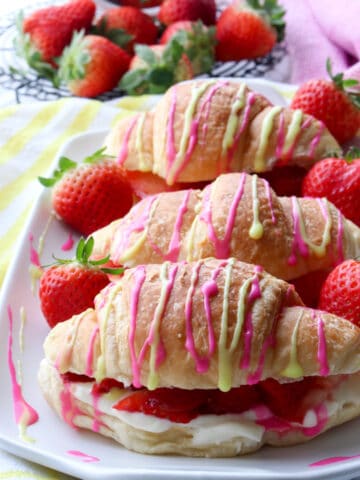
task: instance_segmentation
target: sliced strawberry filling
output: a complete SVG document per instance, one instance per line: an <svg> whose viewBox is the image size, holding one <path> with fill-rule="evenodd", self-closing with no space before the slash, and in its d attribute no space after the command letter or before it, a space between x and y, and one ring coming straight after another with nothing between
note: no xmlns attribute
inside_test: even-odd
<svg viewBox="0 0 360 480"><path fill-rule="evenodd" d="M207 414L220 415L232 413L242 413L258 406L266 406L277 419L287 422L302 424L307 411L321 404L330 397L333 390L346 376L335 376L333 377L307 377L300 381L281 384L272 378L250 386L246 385L232 389L228 392L222 392L216 389L204 390L199 389L187 390L176 388L159 388L151 391L144 388L137 389L131 386L125 390L130 393L112 406L119 411L138 412L179 423L187 423L201 415ZM64 382L93 382L91 393L96 396L108 393L113 388L125 389L124 384L112 378L106 378L96 384L93 378L68 372L62 376Z"/></svg>
<svg viewBox="0 0 360 480"><path fill-rule="evenodd" d="M230 413L241 413L260 405L266 405L274 415L290 422L301 423L307 411L325 400L338 381L317 377L310 377L298 382L281 384L275 380L269 379L252 386L243 386L233 389L228 392L222 392L218 390L183 390L175 388L171 389L160 388L152 391L144 389L137 391L116 403L112 408L130 412L141 412L146 414L168 419L174 422L187 423L198 416L204 414L213 414L218 415Z"/></svg>
<svg viewBox="0 0 360 480"><path fill-rule="evenodd" d="M196 189L205 187L208 182L181 183L179 182L169 186L163 178L150 172L147 172L124 170L123 173L125 179L130 186L134 195L139 199L141 199L147 196L157 194L157 193L181 190L191 188Z"/></svg>

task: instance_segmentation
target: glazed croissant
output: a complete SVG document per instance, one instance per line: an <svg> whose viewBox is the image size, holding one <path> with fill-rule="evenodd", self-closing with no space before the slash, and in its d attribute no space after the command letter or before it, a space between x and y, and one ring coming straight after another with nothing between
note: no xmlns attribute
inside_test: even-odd
<svg viewBox="0 0 360 480"><path fill-rule="evenodd" d="M144 199L134 206L126 216L93 233L95 242L94 257L99 258L109 255L113 264L131 266L146 263L161 263L166 260L175 261L185 260L189 261L209 257L224 258L233 257L246 262L262 265L269 273L284 279L293 279L312 271L329 268L345 258L355 258L360 255L360 229L344 217L331 203L324 199L278 197L264 179L244 173L223 174L204 189L162 193Z"/></svg>
<svg viewBox="0 0 360 480"><path fill-rule="evenodd" d="M127 170L138 170L144 172L151 172L165 179L167 184L172 185L177 182L194 182L212 180L221 173L242 171L253 172L262 172L270 170L275 166L288 165L295 165L307 168L330 152L339 152L339 145L322 123L301 111L273 105L261 95L252 91L243 83L227 80L197 80L178 84L170 88L152 111L121 120L111 131L105 141L108 153L117 157L117 161Z"/></svg>
<svg viewBox="0 0 360 480"><path fill-rule="evenodd" d="M360 329L350 322L327 313L305 308L291 285L268 274L259 266L242 263L231 258L226 260L207 259L191 263L164 263L160 265L149 265L128 269L119 281L106 287L96 298L95 307L56 326L45 340L45 358L42 362L39 374L40 385L48 401L63 418L73 425L89 428L114 438L129 448L146 453L177 453L189 455L231 456L258 449L263 444L284 445L305 441L336 424L349 420L360 413L360 377L358 373L360 364ZM193 422L158 419L156 409L151 413L141 410L118 411L117 402L138 392L146 398L148 392L170 392L175 387L182 396L185 390L208 390L207 395L216 392L236 392L236 388L256 389L269 378L285 382L302 381L310 376L327 377L327 395L320 398L312 395L303 423L289 422L278 432L276 422L265 424L264 419L275 418L260 398L242 414L204 415L199 411ZM112 390L104 391L93 386L105 378L118 382ZM225 436L210 435L209 425L228 431Z"/></svg>

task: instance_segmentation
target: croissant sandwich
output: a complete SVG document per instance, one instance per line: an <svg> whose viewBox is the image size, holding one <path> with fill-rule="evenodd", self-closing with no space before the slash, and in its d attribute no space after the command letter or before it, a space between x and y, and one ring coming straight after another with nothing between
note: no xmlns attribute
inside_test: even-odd
<svg viewBox="0 0 360 480"><path fill-rule="evenodd" d="M167 185L172 185L179 182L195 182L214 180L220 173L241 171L254 172L263 172L271 170L275 166L294 165L307 168L330 152L340 152L338 144L323 124L311 116L290 108L271 105L267 99L260 94L252 91L244 84L233 80L197 80L178 84L170 88L152 111L141 113L131 118L122 119L111 131L105 141L107 153L116 157L119 164L129 171L151 172L164 179Z"/></svg>
<svg viewBox="0 0 360 480"><path fill-rule="evenodd" d="M283 446L307 441L328 429L360 414L360 329L350 322L327 313L306 308L297 294L289 284L268 274L259 266L243 263L230 258L226 260L208 259L190 263L183 262L141 266L127 270L119 281L108 286L97 296L94 308L55 326L45 341L45 358L40 365L39 380L45 397L61 418L73 426L88 429L113 438L129 449L146 453L170 453L197 456L234 456L257 450L264 444Z"/></svg>
<svg viewBox="0 0 360 480"><path fill-rule="evenodd" d="M262 265L268 272L280 278L290 280L312 271L330 268L345 258L355 258L360 255L360 229L350 221L343 217L339 210L325 199L278 197L264 179L244 173L223 174L204 189L162 193L144 199L134 206L127 215L93 234L95 242L94 257L102 258L109 255L113 264L131 266L146 263L161 263L166 260L175 261L185 260L190 261L208 257L227 258L232 256L243 261Z"/></svg>

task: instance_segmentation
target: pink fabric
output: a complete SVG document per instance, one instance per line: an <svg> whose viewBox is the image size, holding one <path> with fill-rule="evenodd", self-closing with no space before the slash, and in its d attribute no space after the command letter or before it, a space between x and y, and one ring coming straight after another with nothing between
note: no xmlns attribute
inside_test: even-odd
<svg viewBox="0 0 360 480"><path fill-rule="evenodd" d="M327 78L326 61L328 57L332 60L334 74L343 70L346 76L360 80L360 30L359 26L360 14L360 0L279 0L286 10L286 41L292 65L291 74L291 82L300 83L312 78Z"/></svg>

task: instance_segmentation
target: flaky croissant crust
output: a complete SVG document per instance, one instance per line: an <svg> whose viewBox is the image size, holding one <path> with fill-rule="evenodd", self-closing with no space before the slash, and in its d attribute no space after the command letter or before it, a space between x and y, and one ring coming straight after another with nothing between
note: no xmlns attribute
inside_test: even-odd
<svg viewBox="0 0 360 480"><path fill-rule="evenodd" d="M328 313L305 308L293 288L285 282L269 275L259 267L230 259L226 260L206 259L199 262L140 266L126 271L122 279L104 289L96 298L96 310L90 309L68 321L57 325L50 333L45 343L46 358L61 372L71 371L99 378L109 377L117 379L126 385L145 386L151 389L159 387L200 388L218 388L224 391L243 384L252 384L269 377L285 382L311 375L322 376L358 372L360 365L360 329L351 323Z"/></svg>
<svg viewBox="0 0 360 480"><path fill-rule="evenodd" d="M143 112L134 117L123 119L112 129L105 141L108 153L115 156L117 160L125 169L152 172L165 179L166 183L171 185L177 182L191 182L211 180L217 177L220 173L244 171L251 172L262 172L270 170L276 165L296 165L307 168L330 152L340 151L339 146L324 125L314 118L298 110L294 111L286 107L274 106L263 96L250 90L244 83L228 80L217 80L196 80L178 84L170 88L151 112Z"/></svg>
<svg viewBox="0 0 360 480"><path fill-rule="evenodd" d="M136 204L124 218L116 221L93 234L95 242L93 257L103 258L109 254L114 264L123 264L131 267L139 264L186 260L191 261L206 257L227 258L232 256L242 261L262 265L270 274L285 279L292 279L313 271L330 268L345 258L355 258L360 255L360 229L344 217L336 207L325 199L278 197L265 180L245 173L223 174L203 190L189 190L163 193L149 197Z"/></svg>

